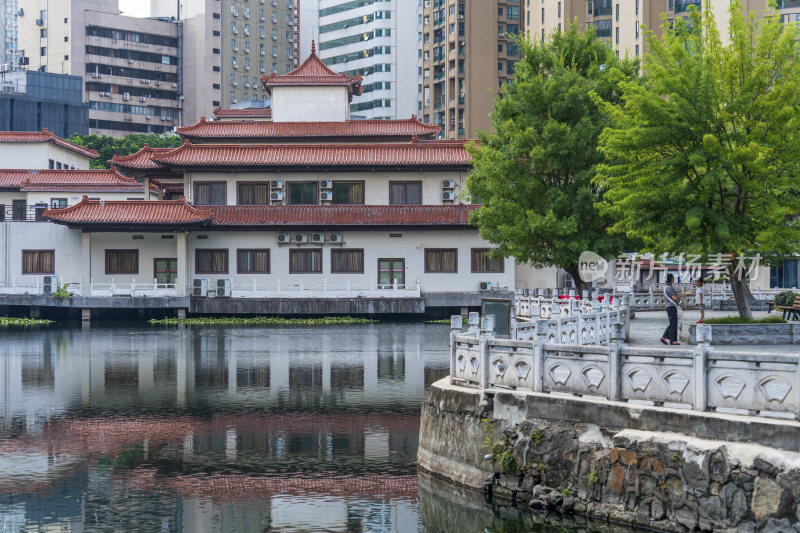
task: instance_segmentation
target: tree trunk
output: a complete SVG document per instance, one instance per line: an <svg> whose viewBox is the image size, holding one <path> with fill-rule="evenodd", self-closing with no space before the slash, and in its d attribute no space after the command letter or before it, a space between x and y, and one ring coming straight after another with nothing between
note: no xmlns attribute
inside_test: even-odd
<svg viewBox="0 0 800 533"><path fill-rule="evenodd" d="M736 261L732 260L731 264L727 268L731 283L731 286L736 304L740 317L746 320L752 320L753 318L750 306L753 299L746 278L743 273L735 271L736 267Z"/></svg>
<svg viewBox="0 0 800 533"><path fill-rule="evenodd" d="M582 296L584 290L587 290L587 284L581 279L577 263L566 267L564 269L572 278L575 284L576 290L576 294Z"/></svg>

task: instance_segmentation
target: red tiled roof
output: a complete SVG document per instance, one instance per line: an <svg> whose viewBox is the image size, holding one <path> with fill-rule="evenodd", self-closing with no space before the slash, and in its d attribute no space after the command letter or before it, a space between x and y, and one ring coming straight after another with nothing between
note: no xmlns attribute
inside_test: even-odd
<svg viewBox="0 0 800 533"><path fill-rule="evenodd" d="M357 226L367 229L380 226L468 226L468 214L480 207L469 205L440 205L398 206L394 205L370 206L210 206L213 216L213 224L217 226L262 226L295 227L303 226L316 227Z"/></svg>
<svg viewBox="0 0 800 533"><path fill-rule="evenodd" d="M270 119L272 115L272 110L268 108L225 109L221 107L216 107L213 112L214 116L219 119L241 119L245 118L262 119Z"/></svg>
<svg viewBox="0 0 800 533"><path fill-rule="evenodd" d="M57 136L52 132L44 128L41 132L14 132L12 131L0 132L0 143L30 143L49 142L90 158L94 158L98 157L98 153L94 150L92 150L87 147L77 145Z"/></svg>
<svg viewBox="0 0 800 533"><path fill-rule="evenodd" d="M153 148L146 144L141 150L133 154L126 156L113 155L111 162L114 166L122 168L142 170L159 168L159 166L151 160L154 155L166 153L175 149L173 148Z"/></svg>
<svg viewBox="0 0 800 533"><path fill-rule="evenodd" d="M23 192L44 191L110 192L143 192L143 185L112 170L101 169L95 170L82 170L50 169L48 170L0 170L0 188L10 188L17 189Z"/></svg>
<svg viewBox="0 0 800 533"><path fill-rule="evenodd" d="M311 54L299 67L284 75L271 74L260 79L265 89L274 86L346 86L350 95L362 95L361 75L351 76L337 73L326 65L315 53L315 45L312 40Z"/></svg>
<svg viewBox="0 0 800 533"><path fill-rule="evenodd" d="M419 121L415 115L409 119L391 120L386 119L364 120L350 120L342 122L295 122L279 123L268 121L239 120L207 121L203 118L197 123L191 126L177 128L176 133L185 138L194 139L231 139L258 140L264 142L281 139L323 139L332 137L365 138L386 137L395 139L399 138L409 140L413 137L433 137L441 131L438 126L426 124Z"/></svg>
<svg viewBox="0 0 800 533"><path fill-rule="evenodd" d="M56 223L81 226L88 225L130 225L141 226L192 225L201 224L211 220L211 211L203 208L196 208L188 204L185 199L153 201L112 201L90 200L85 195L82 201L71 207L60 209L47 209L42 215Z"/></svg>
<svg viewBox="0 0 800 533"><path fill-rule="evenodd" d="M426 168L434 167L455 168L467 167L470 159L462 141L415 141L410 143L378 144L293 144L271 145L192 144L187 141L183 146L168 152L152 155L152 161L165 167L188 168L229 167L241 168L302 167L403 167Z"/></svg>

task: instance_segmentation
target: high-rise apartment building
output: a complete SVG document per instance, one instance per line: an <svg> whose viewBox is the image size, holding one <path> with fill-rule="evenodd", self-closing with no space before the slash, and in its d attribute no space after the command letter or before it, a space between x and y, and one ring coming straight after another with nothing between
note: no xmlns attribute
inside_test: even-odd
<svg viewBox="0 0 800 533"><path fill-rule="evenodd" d="M489 115L497 90L513 76L513 66L520 56L519 46L512 38L524 31L523 7L519 0L423 0L420 52L423 60L418 75L421 86L420 112L422 121L441 126L444 138L453 139L473 137L478 130L489 130L491 126Z"/></svg>
<svg viewBox="0 0 800 533"><path fill-rule="evenodd" d="M259 81L261 76L273 73L286 73L298 66L299 42L299 13L295 0L181 0L180 4L161 0L151 0L151 15L180 19L183 30L184 110L184 124L193 124L203 116L211 116L215 108L262 107L268 105L267 96Z"/></svg>
<svg viewBox="0 0 800 533"><path fill-rule="evenodd" d="M304 54L309 52L312 40L316 42L317 55L331 68L349 75L361 75L363 91L360 96L354 96L349 108L352 119L407 118L417 112L417 79L419 55L418 50L418 21L421 7L417 0L302 0L301 7L301 47Z"/></svg>
<svg viewBox="0 0 800 533"><path fill-rule="evenodd" d="M174 21L120 16L118 0L19 0L19 51L29 62L28 69L81 76L84 80L84 95L90 106L89 125L91 132L119 136L131 133L165 133L181 122L181 45L177 25Z"/></svg>
<svg viewBox="0 0 800 533"><path fill-rule="evenodd" d="M598 37L608 42L621 58L627 55L632 57L641 56L647 49L646 30L651 30L657 35L661 34L662 16L670 23L678 18L688 19L691 6L702 9L704 1L700 0L525 0L525 15L527 32L531 40L542 41L551 33L565 28L574 21L582 28L594 26ZM728 9L729 2L713 1L711 5L723 41L729 33L725 30L729 19ZM778 6L785 21L800 22L800 0L779 0ZM767 7L767 0L743 0L744 9L761 15Z"/></svg>
<svg viewBox="0 0 800 533"><path fill-rule="evenodd" d="M0 67L4 70L9 70L18 66L19 62L18 37L17 17L18 11L17 0L0 0L0 45L2 49L0 52Z"/></svg>

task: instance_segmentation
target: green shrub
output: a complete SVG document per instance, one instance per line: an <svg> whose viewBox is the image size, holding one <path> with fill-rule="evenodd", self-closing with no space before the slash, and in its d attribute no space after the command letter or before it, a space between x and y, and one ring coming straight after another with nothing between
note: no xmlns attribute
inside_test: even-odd
<svg viewBox="0 0 800 533"><path fill-rule="evenodd" d="M738 316L728 316L724 317L704 319L704 323L709 324L745 324L768 323L787 323L786 319L778 316L768 316L763 318L748 320L742 318Z"/></svg>
<svg viewBox="0 0 800 533"><path fill-rule="evenodd" d="M785 291L778 294L774 299L774 306L777 308L783 306L792 306L797 295L794 291Z"/></svg>

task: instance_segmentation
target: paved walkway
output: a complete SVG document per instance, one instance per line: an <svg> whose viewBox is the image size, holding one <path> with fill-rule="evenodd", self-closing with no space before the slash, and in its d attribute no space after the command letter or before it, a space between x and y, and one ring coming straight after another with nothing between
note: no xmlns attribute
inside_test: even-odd
<svg viewBox="0 0 800 533"><path fill-rule="evenodd" d="M659 340L668 323L666 311L637 311L635 317L630 324L631 329L630 344L641 346L657 346L664 347ZM713 347L716 351L748 351L756 353L787 352L797 353L800 357L800 345L722 345ZM706 318L736 315L736 311L706 311ZM685 311L681 320L695 322L699 319L699 311ZM753 312L754 317L758 318L767 316L767 312ZM683 344L671 348L678 349L685 349L691 347Z"/></svg>

